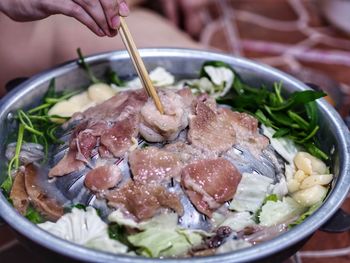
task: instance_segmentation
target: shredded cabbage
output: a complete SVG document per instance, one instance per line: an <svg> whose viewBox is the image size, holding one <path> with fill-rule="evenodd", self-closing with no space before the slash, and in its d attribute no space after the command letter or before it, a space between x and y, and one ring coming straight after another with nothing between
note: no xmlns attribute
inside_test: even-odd
<svg viewBox="0 0 350 263"><path fill-rule="evenodd" d="M288 188L286 180L284 176L281 176L280 181L276 184L273 187L272 194L276 194L280 199L288 194Z"/></svg>
<svg viewBox="0 0 350 263"><path fill-rule="evenodd" d="M293 141L287 138L273 138L273 136L275 132L275 130L270 127L266 127L263 123L261 127L263 131L263 134L268 137L272 146L289 164L293 164L294 158L299 150L298 148Z"/></svg>
<svg viewBox="0 0 350 263"><path fill-rule="evenodd" d="M175 81L175 77L170 73L162 67L158 67L151 71L149 75L152 82L155 86L160 87L164 87L173 85ZM143 87L139 78L135 78L127 83L127 87L133 88L134 87Z"/></svg>
<svg viewBox="0 0 350 263"><path fill-rule="evenodd" d="M203 77L199 79L186 80L180 81L177 85L178 88L183 88L184 84L185 84L190 87L191 90L193 94L204 93L211 95L215 93L214 85L213 84L208 78L204 77Z"/></svg>
<svg viewBox="0 0 350 263"><path fill-rule="evenodd" d="M287 221L300 214L304 211L304 208L291 198L286 196L282 201L267 201L265 205L262 206L261 211L259 217L260 225L265 226L271 226L279 224Z"/></svg>
<svg viewBox="0 0 350 263"><path fill-rule="evenodd" d="M210 79L215 86L215 92L214 97L220 97L225 95L231 88L235 77L233 71L225 67L204 66L204 70L208 75Z"/></svg>
<svg viewBox="0 0 350 263"><path fill-rule="evenodd" d="M178 220L178 215L174 213L161 214L152 218L152 219L138 223L131 219L126 217L121 210L116 210L110 214L108 218L110 222L115 222L121 225L132 227L144 231L127 237L129 242L136 247L139 247L139 253L144 256L151 257L172 257L184 255L192 246L200 245L203 236L209 236L209 234L204 231L198 230L192 230L180 228L177 224Z"/></svg>
<svg viewBox="0 0 350 263"><path fill-rule="evenodd" d="M178 216L176 213L166 213L158 215L149 220L145 221L139 223L128 217L119 209L115 211L113 211L108 217L109 222L114 222L120 225L126 226L142 230L153 227L164 228L162 227L177 228Z"/></svg>
<svg viewBox="0 0 350 263"><path fill-rule="evenodd" d="M261 206L265 198L268 194L271 186L273 182L273 180L267 177L257 174L243 173L242 178L237 188L236 194L230 204L229 210L235 210L241 212L245 211L256 212Z"/></svg>
<svg viewBox="0 0 350 263"><path fill-rule="evenodd" d="M178 256L185 255L189 249L193 246L199 245L202 241L202 236L194 231L176 228L156 227L151 227L142 232L128 237L129 242L135 246L140 248L142 256L155 257L173 257Z"/></svg>
<svg viewBox="0 0 350 263"><path fill-rule="evenodd" d="M246 227L255 225L255 223L253 219L253 216L248 212L238 212L236 213L230 213L226 218L220 225L221 226L229 226L232 230L237 232L242 230Z"/></svg>
<svg viewBox="0 0 350 263"><path fill-rule="evenodd" d="M233 250L237 250L250 247L252 246L252 244L244 240L237 240L231 239L223 244L216 250L216 254L220 254L235 251Z"/></svg>
<svg viewBox="0 0 350 263"><path fill-rule="evenodd" d="M68 213L62 216L56 223L51 222L47 222L37 225L41 228L51 233L52 234L69 241L95 249L115 253L127 253L128 247L115 240L109 238L108 231L108 225L100 219L95 209L91 207L87 207L86 211L82 209L73 208L71 213Z"/></svg>

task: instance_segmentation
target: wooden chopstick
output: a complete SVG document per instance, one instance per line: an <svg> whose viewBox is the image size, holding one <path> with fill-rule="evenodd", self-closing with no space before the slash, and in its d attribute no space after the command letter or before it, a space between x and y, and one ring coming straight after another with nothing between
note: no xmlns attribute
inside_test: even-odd
<svg viewBox="0 0 350 263"><path fill-rule="evenodd" d="M162 114L164 114L164 109L156 90L153 85L151 81L148 73L141 57L138 51L131 34L125 21L123 17L120 17L121 27L120 34L123 42L130 56L134 66L141 81L143 86L146 90L149 96L153 98L155 104L158 110Z"/></svg>

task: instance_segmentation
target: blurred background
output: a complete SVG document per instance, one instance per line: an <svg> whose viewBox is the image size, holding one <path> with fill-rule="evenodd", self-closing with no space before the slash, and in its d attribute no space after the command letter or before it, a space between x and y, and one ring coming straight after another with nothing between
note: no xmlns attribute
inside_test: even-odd
<svg viewBox="0 0 350 263"><path fill-rule="evenodd" d="M132 10L128 22L139 47L165 46L197 48L222 51L237 56L247 57L283 70L309 84L324 90L329 94L329 100L350 124L350 119L346 119L350 109L350 0L148 0L133 0L128 2ZM0 14L0 35L6 30L5 24L17 28L17 33L10 39L0 38L0 57L1 61L0 87L10 80L20 76L29 76L67 60L76 58L75 50L79 45L87 54L124 48L119 39L99 39L82 26L69 18L54 17L41 21L27 23L24 28L23 24L14 22ZM320 263L343 263L350 262L350 233L332 234L317 232L299 253L292 258L289 262ZM18 243L9 229L3 227L0 231L0 262L20 262L25 260L29 263L31 257ZM30 37L31 41L24 41L20 30L28 31L28 27L35 28ZM46 41L47 48L42 48L42 32L47 40L53 27L54 30L53 40ZM38 51L42 54L47 52L49 58L40 63L32 60L38 57ZM350 213L350 199L342 207ZM6 41L13 41L9 48ZM52 49L53 44L61 48ZM36 259L31 262L41 262Z"/></svg>

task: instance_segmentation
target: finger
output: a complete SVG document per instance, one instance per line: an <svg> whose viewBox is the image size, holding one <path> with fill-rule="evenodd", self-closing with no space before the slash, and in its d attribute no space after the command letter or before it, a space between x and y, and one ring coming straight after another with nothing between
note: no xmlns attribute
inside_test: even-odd
<svg viewBox="0 0 350 263"><path fill-rule="evenodd" d="M119 28L120 24L120 20L118 14L118 4L116 0L100 0L101 5L105 14L109 27L115 30L116 30Z"/></svg>
<svg viewBox="0 0 350 263"><path fill-rule="evenodd" d="M103 8L98 0L73 0L73 2L74 2L82 7L93 19L96 22L106 35L111 36L110 28L109 27Z"/></svg>
<svg viewBox="0 0 350 263"><path fill-rule="evenodd" d="M63 14L68 16L73 17L85 25L98 36L105 36L105 33L103 31L90 15L80 6L75 3L71 1L62 0L58 0L56 1L47 1L47 3L45 6L46 9L49 14Z"/></svg>
<svg viewBox="0 0 350 263"><path fill-rule="evenodd" d="M128 16L130 11L129 10L128 6L125 0L117 0L119 9L119 15L124 17Z"/></svg>

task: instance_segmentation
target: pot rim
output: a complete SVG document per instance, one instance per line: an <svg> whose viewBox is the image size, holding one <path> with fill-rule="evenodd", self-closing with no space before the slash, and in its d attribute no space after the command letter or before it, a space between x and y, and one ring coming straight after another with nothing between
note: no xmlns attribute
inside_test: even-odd
<svg viewBox="0 0 350 263"><path fill-rule="evenodd" d="M120 262L126 263L137 262L221 262L246 262L269 256L293 245L309 236L325 223L337 210L345 199L350 188L350 140L349 131L341 118L334 108L323 99L317 102L319 108L335 127L335 135L339 145L340 159L339 175L337 181L323 205L311 216L302 223L289 231L269 241L244 249L214 256L177 259L159 259L120 255L98 251L77 245L54 236L35 225L19 214L7 201L4 196L0 193L0 215L15 230L38 244L65 256L89 262ZM233 57L223 53L190 49L168 48L149 48L140 50L141 57L174 57L186 59L208 57L229 63L234 61L244 68L249 69L256 69L267 74L272 74L281 81L290 83L299 90L309 89L304 83L272 67L242 58ZM14 89L0 101L0 113L5 112L13 100L19 99L40 84L45 82L57 75L63 74L77 67L75 60L74 60L45 71L34 76ZM127 59L129 54L125 51L113 51L87 57L86 61L91 64L118 59Z"/></svg>

